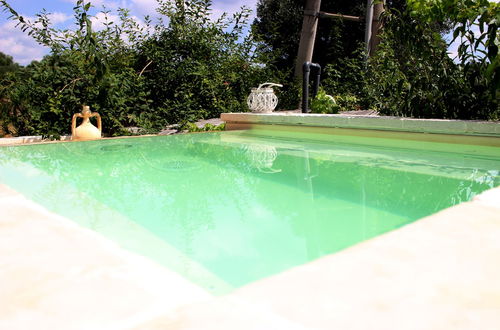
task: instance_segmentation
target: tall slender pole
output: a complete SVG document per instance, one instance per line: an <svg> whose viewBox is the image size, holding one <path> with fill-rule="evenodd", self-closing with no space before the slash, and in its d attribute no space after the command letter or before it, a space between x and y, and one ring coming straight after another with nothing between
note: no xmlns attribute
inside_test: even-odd
<svg viewBox="0 0 500 330"><path fill-rule="evenodd" d="M366 18L365 23L366 21L365 32L365 50L367 58L370 56L371 49L370 48L372 27L373 11L373 0L367 0L366 11Z"/></svg>
<svg viewBox="0 0 500 330"><path fill-rule="evenodd" d="M385 0L384 3L378 3L374 5L373 10L373 21L371 34L370 51L370 55L373 55L376 51L381 40L380 35L382 31L382 27L381 14L382 14L384 10Z"/></svg>
<svg viewBox="0 0 500 330"><path fill-rule="evenodd" d="M320 8L321 4L321 0L306 0L304 11L304 15L302 28L297 59L295 67L295 77L302 77L302 66L304 62L311 62L313 53L315 40L318 21Z"/></svg>

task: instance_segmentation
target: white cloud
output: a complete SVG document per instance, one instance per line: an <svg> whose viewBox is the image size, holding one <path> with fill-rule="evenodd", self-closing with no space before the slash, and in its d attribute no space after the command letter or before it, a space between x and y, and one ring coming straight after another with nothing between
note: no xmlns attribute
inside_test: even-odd
<svg viewBox="0 0 500 330"><path fill-rule="evenodd" d="M157 0L92 0L91 3L95 10L99 11L104 7L108 9L115 10L119 8L125 8L130 10L133 15L140 16L150 15L153 16L156 14L156 9L158 5ZM64 0L67 2L71 3L75 5L77 0Z"/></svg>
<svg viewBox="0 0 500 330"><path fill-rule="evenodd" d="M55 12L48 15L48 16L51 22L56 25L61 24L66 22L72 18L72 15L60 12Z"/></svg>
<svg viewBox="0 0 500 330"><path fill-rule="evenodd" d="M158 16L156 10L158 6L158 0L92 0L92 4L96 10L100 10L103 6L109 9L114 10L121 8L125 8L130 10L132 15L142 17L146 15L153 17ZM255 16L255 11L257 0L214 0L212 4L212 17L217 18L221 16L223 12L227 12L229 14L239 11L242 6L247 6L253 10ZM77 0L64 0L68 2L75 4Z"/></svg>
<svg viewBox="0 0 500 330"><path fill-rule="evenodd" d="M12 21L9 21L0 25L0 51L13 57L15 62L24 65L28 64L34 60L39 60L48 53L49 49L46 47L40 45L32 38L18 28L15 27L16 23Z"/></svg>
<svg viewBox="0 0 500 330"><path fill-rule="evenodd" d="M91 20L92 24L92 28L97 31L99 31L105 28L105 22L109 23L111 22L115 23L115 24L119 22L119 16L114 14L109 13L107 15L101 12L99 12L99 13L92 17Z"/></svg>
<svg viewBox="0 0 500 330"><path fill-rule="evenodd" d="M115 10L119 8L129 8L129 0L88 0L85 2L91 2L92 6L92 9L89 9L90 13L94 13L103 9L104 8L111 10ZM74 5L76 5L77 0L63 0L66 2L71 3Z"/></svg>
<svg viewBox="0 0 500 330"><path fill-rule="evenodd" d="M158 3L157 0L131 0L131 4L127 7L125 8L129 8L136 14L142 16L146 15L155 16L156 14L156 8L158 7Z"/></svg>
<svg viewBox="0 0 500 330"><path fill-rule="evenodd" d="M212 4L212 18L215 19L219 18L224 12L231 14L239 11L242 6L246 6L252 9L255 14L255 9L257 0L214 0ZM122 7L131 9L132 13L140 16L149 15L153 17L157 16L156 9L158 6L158 0L122 0L120 4Z"/></svg>
<svg viewBox="0 0 500 330"><path fill-rule="evenodd" d="M221 16L225 12L230 15L236 12L240 11L241 7L245 6L253 10L251 17L249 22L250 24L255 16L255 11L257 0L237 0L233 1L229 0L220 0L214 2L212 8L213 8L212 17L217 18Z"/></svg>
<svg viewBox="0 0 500 330"><path fill-rule="evenodd" d="M48 48L40 45L25 33L15 26L16 22L8 21L4 23L0 23L0 51L13 56L15 61L23 65L29 64L33 60L39 60L50 51ZM145 24L139 19L145 15L149 15L153 17L157 16L156 9L158 6L157 0L93 0L91 1L95 11L101 10L103 6L111 10L115 10L120 7L129 9L133 18L141 25ZM245 6L249 7L255 11L257 0L214 0L212 7L212 18L218 18L224 12L231 14L239 10L241 6ZM57 26L66 26L72 17L72 13L55 12L49 15L49 17L52 23ZM96 30L104 28L104 14L98 13L92 20ZM108 18L113 22L118 23L118 17L115 12L108 14ZM64 0L69 3L76 4L76 0ZM24 15L24 17L29 19L33 22L35 18Z"/></svg>
<svg viewBox="0 0 500 330"><path fill-rule="evenodd" d="M40 60L49 52L49 48L46 47L39 44L25 32L21 31L20 27L16 27L16 21L10 20L0 25L0 51L13 57L15 62L25 65L29 64L32 60ZM60 12L56 12L49 14L49 19L54 26L60 25L65 23L73 16ZM36 22L36 17L24 15L21 15L26 19L32 22Z"/></svg>
<svg viewBox="0 0 500 330"><path fill-rule="evenodd" d="M91 2L94 7L99 7L106 3L111 2L112 5L114 2L115 1L99 0L90 0L85 2ZM74 5L76 5L77 1L78 0L64 0L65 2L72 3Z"/></svg>

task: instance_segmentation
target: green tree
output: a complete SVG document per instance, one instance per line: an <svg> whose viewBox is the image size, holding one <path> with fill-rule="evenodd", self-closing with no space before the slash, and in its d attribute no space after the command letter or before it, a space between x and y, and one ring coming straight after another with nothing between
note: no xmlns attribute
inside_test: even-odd
<svg viewBox="0 0 500 330"><path fill-rule="evenodd" d="M73 30L60 30L53 28L46 12L39 13L35 22L31 22L21 16L4 0L0 0L0 5L9 12L22 30L28 33L40 43L51 48L51 53L39 62L34 62L0 88L0 95L7 101L0 105L0 120L14 124L20 134L60 135L68 133L72 114L80 110L83 103L89 105L101 114L105 134L112 135L124 134L126 126L138 126L149 132L157 131L167 124L184 123L198 119L217 116L222 112L246 110L245 100L251 89L264 79L266 69L255 60L255 47L252 38L243 34L250 11L244 8L232 16L225 14L214 22L211 18L211 0L175 1L159 0L158 12L163 18L155 25L146 17L146 26L141 26L129 16L128 10L119 9L119 22L104 21L105 29L96 32L92 26L90 2L78 0L74 9L77 29ZM104 17L109 11L103 10Z"/></svg>
<svg viewBox="0 0 500 330"><path fill-rule="evenodd" d="M460 45L458 49L458 57L465 69L468 70L470 65L473 71L479 66L480 70L484 71L484 77L490 81L490 85L492 92L497 93L500 89L500 58L498 49L500 44L500 4L485 0L441 0L429 2L422 0L408 0L408 4L411 10L411 16L427 22L446 21L450 22L454 30L453 35L453 40L460 40Z"/></svg>
<svg viewBox="0 0 500 330"><path fill-rule="evenodd" d="M7 55L2 52L0 52L0 81L5 76L7 72L14 72L20 69L21 67L20 65L14 62L12 56Z"/></svg>
<svg viewBox="0 0 500 330"><path fill-rule="evenodd" d="M160 1L158 12L168 18L169 24L157 26L154 35L141 45L142 61L149 69L144 75L153 100L152 106L157 110L152 115L150 122L162 126L167 124L188 122L203 118L211 118L219 116L223 112L236 112L248 110L245 101L251 87L255 87L264 75L264 70L254 62L254 43L249 37L245 38L243 33L251 10L245 8L231 16L225 15L214 21L210 18L211 0L194 0L189 2L179 1L174 2Z"/></svg>
<svg viewBox="0 0 500 330"><path fill-rule="evenodd" d="M105 28L100 31L93 30L90 13L91 3L79 0L74 8L77 30L60 30L52 27L48 14L44 11L32 22L19 15L6 1L0 0L0 6L11 13L11 17L18 22L18 26L41 44L50 47L52 53L38 62L33 62L18 74L12 76L1 87L0 94L4 100L0 106L1 122L13 124L19 134L38 134L50 136L56 136L69 133L69 124L72 114L80 110L83 104L88 104L104 118L106 135L123 134L126 126L137 125L139 114L148 108L147 92L143 87L143 79L137 75L134 67L138 49L126 40L134 40L143 34L139 26L130 17L126 10L119 10L120 22L115 24L105 19ZM104 16L110 13L104 10Z"/></svg>
<svg viewBox="0 0 500 330"><path fill-rule="evenodd" d="M467 55L467 60L457 64L447 54L447 44L439 32L448 27L462 26L453 16L433 16L418 7L407 5L401 10L393 9L387 10L384 18L384 30L380 50L369 62L369 73L366 77L366 87L371 105L383 114L427 118L476 119L497 119L499 115L497 92L491 93L493 81L487 74L488 61L478 61ZM475 34L469 25L465 35ZM465 41L469 46L471 41ZM467 47L462 44L461 48ZM491 21L490 24L497 24Z"/></svg>
<svg viewBox="0 0 500 330"><path fill-rule="evenodd" d="M300 37L300 32L302 25L304 0L260 0L257 4L257 16L252 25L252 31L255 36L256 40L260 42L260 48L266 57L263 61L274 68L283 75L284 83L293 81L293 75ZM364 24L336 19L321 18L319 22L315 43L315 50L313 54L313 62L319 63L325 70L323 78L327 80L329 76L353 76L349 70L352 63L346 63L346 59L356 57L353 53L357 53L364 36ZM347 15L364 16L366 0L323 0L321 6L322 11L333 13L341 13ZM297 107L299 93L293 85L288 85L289 92L285 106L290 107Z"/></svg>
<svg viewBox="0 0 500 330"><path fill-rule="evenodd" d="M304 0L260 0L257 4L257 16L252 25L252 30L255 35L256 40L260 41L264 53L268 55L271 63L275 65L278 70L293 70L297 53L303 16ZM318 63L322 66L336 62L340 58L349 56L358 48L358 42L364 39L364 24L334 19L323 18L319 20L313 61ZM341 13L347 15L364 16L365 0L323 0L321 6L322 11L334 13Z"/></svg>

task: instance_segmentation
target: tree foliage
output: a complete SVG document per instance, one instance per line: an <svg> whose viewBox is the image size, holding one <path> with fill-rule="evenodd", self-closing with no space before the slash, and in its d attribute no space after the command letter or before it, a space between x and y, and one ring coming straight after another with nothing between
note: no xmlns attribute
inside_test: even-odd
<svg viewBox="0 0 500 330"><path fill-rule="evenodd" d="M20 65L14 62L12 56L7 55L2 52L0 52L0 80L1 80L6 76L7 72L13 72L18 71L21 67Z"/></svg>
<svg viewBox="0 0 500 330"><path fill-rule="evenodd" d="M484 0L441 0L432 2L421 0L408 0L412 16L427 22L438 21L448 21L453 23L453 41L460 40L460 45L458 48L458 58L467 71L469 64L473 67L482 66L484 71L484 75L486 79L491 81L491 87L496 90L500 90L500 58L499 54L500 36L500 4Z"/></svg>
<svg viewBox="0 0 500 330"><path fill-rule="evenodd" d="M48 13L44 12L38 15L35 22L31 22L21 16L4 0L0 0L0 4L9 12L22 30L28 33L40 43L51 48L51 53L39 62L33 62L20 74L3 84L0 94L5 101L1 103L0 112L4 123L11 122L20 134L33 134L54 135L67 134L72 114L80 110L84 103L102 115L105 135L126 134L125 127L138 126L145 131L156 131L168 124L191 121L202 118L217 116L222 112L245 110L244 102L251 86L256 86L264 70L253 62L253 41L249 38L243 40L243 30L247 22L249 12L247 8L229 18L226 14L216 21L211 21L211 0L175 1L159 1L158 13L163 17L155 26L148 17L142 25L130 17L129 12L123 9L119 10L119 22L111 22L108 18L109 11L103 10L104 29L97 31L92 26L91 4L82 0L77 1L74 11L77 30L59 30L52 27Z"/></svg>
<svg viewBox="0 0 500 330"><path fill-rule="evenodd" d="M218 116L223 112L238 111L246 111L245 99L251 88L259 84L263 70L255 63L253 54L254 46L250 37L243 38L243 30L247 25L250 10L246 8L232 16L225 14L216 21L210 20L210 1L200 0L173 4L169 2L161 2L157 11L169 19L168 26L158 26L151 38L141 45L141 62L149 67L145 75L147 89L151 91L152 105L156 110L152 115L151 121L161 125Z"/></svg>
<svg viewBox="0 0 500 330"><path fill-rule="evenodd" d="M104 29L95 30L92 24L94 10L89 2L78 0L74 8L76 28L72 30L54 29L48 12L42 11L32 22L20 15L4 0L0 0L0 5L22 29L40 43L51 49L50 55L19 69L9 56L0 55L0 131L22 134L60 135L69 133L71 117L84 103L103 116L105 135L127 134L127 127L138 126L145 132L156 131L169 124L185 123L231 111L246 111L245 99L251 88L265 81L280 82L286 86L280 96L280 108L296 108L300 92L292 77L298 46L302 18L303 0L259 0L256 19L252 25L253 34L246 35L250 11L245 7L232 16L225 14L216 20L212 19L211 0L159 0L157 9L162 18L154 24L147 16L142 23L132 18L127 10L118 9L119 20L111 23L109 10L102 10ZM370 61L365 61L363 24L335 19L320 19L313 61L323 66L323 87L326 93L333 95L340 109L375 108L383 114L419 117L478 119L496 119L500 118L499 101L499 5L485 0L388 0L380 49ZM322 11L363 16L365 0L323 0ZM442 33L450 28L460 44L456 61L450 59Z"/></svg>
<svg viewBox="0 0 500 330"><path fill-rule="evenodd" d="M371 60L365 86L370 98L369 103L384 114L425 118L476 119L497 119L500 115L499 108L498 87L493 76L488 73L497 59L485 56L478 58L475 54L485 45L498 42L498 34L495 41L488 41L486 35L473 40L474 30L471 24L459 20L455 14L433 14L430 6L428 10L417 5L417 1L409 1L408 6L402 10L388 10L384 17L383 41L377 54ZM460 63L455 63L447 53L447 44L438 32L445 24L452 27L455 37L464 31L468 38L462 38L459 48ZM468 8L477 14L467 16L476 21L480 12L485 13L480 6ZM496 29L494 21L489 21L486 30L491 31ZM449 12L455 12L456 7L450 5ZM471 1L479 5L483 1ZM426 6L431 2L425 2Z"/></svg>
<svg viewBox="0 0 500 330"><path fill-rule="evenodd" d="M363 36L364 24L325 19L320 19L313 60L320 63L324 69L322 79L323 88L337 100L349 100L340 107L345 110L353 110L359 108L375 108L383 114L420 117L476 119L494 119L499 117L498 54L498 5L484 0L387 0L382 41L378 54L365 63ZM282 71L290 73L293 68L298 46L302 15L303 1L260 0L258 4L257 18L253 25L264 51L270 54L269 61ZM363 16L365 1L322 1L322 11ZM447 55L447 43L442 36L450 30L454 31L454 38L461 42L458 51L458 64Z"/></svg>
<svg viewBox="0 0 500 330"><path fill-rule="evenodd" d="M298 0L260 0L257 4L257 17L253 23L252 28L257 40L261 42L262 49L269 57L269 61L279 70L294 68L299 43L303 17L304 1ZM364 28L362 24L334 19L322 18L319 22L317 32L315 50L319 50L314 53L313 61L323 66L337 61L341 58L350 55L357 47L357 43L352 40L362 40L364 33ZM365 1L361 0L323 0L321 4L321 10L327 12L363 16Z"/></svg>
<svg viewBox="0 0 500 330"><path fill-rule="evenodd" d="M293 82L293 75L297 54L303 17L304 1L300 0L260 0L257 4L257 16L252 25L252 30L263 54L265 55L264 62L272 66L283 75L283 79L288 82ZM364 38L364 25L354 22L344 21L337 19L323 18L319 20L315 44L315 51L313 55L313 62L319 63L324 69L328 64L329 69L325 71L324 78L328 78L330 74L343 76L349 74L349 67L344 60L351 57L351 54L357 50L359 43ZM333 13L341 13L346 15L363 16L366 1L360 0L323 0L321 4L321 11ZM285 83L285 92L287 87L291 95L287 96L286 106L295 107L298 102L298 94L291 84Z"/></svg>

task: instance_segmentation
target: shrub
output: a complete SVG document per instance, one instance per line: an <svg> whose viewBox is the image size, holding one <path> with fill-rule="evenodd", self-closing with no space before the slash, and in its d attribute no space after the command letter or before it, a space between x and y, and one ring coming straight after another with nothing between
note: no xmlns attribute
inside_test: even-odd
<svg viewBox="0 0 500 330"><path fill-rule="evenodd" d="M327 95L325 91L321 88L315 97L311 102L310 106L311 112L315 113L330 114L338 113L340 107L337 104L335 100L331 95Z"/></svg>
<svg viewBox="0 0 500 330"><path fill-rule="evenodd" d="M90 17L91 4L78 0L74 10L78 28L74 31L61 31L52 27L47 13L42 12L33 23L20 16L4 0L0 0L0 5L10 12L13 19L17 20L21 28L41 43L51 48L51 53L39 62L34 62L1 85L0 123L14 123L20 134L38 134L55 136L68 133L72 114L80 110L84 103L102 115L104 133L110 135L127 134L126 126L140 126L143 132L155 132L170 124L191 122L199 119L219 116L221 112L247 111L245 100L251 88L270 79L265 66L257 63L253 40L249 37L243 38L250 10L244 8L232 17L225 15L213 22L210 17L211 0L175 1L160 0L158 12L168 19L167 25L161 19L155 27L147 17L143 27L131 18L127 10L119 9L120 21L116 23L106 20L104 30L94 31ZM110 12L103 11L105 17Z"/></svg>
<svg viewBox="0 0 500 330"><path fill-rule="evenodd" d="M231 17L224 15L215 22L210 19L210 1L204 0L185 2L182 7L167 2L160 2L159 12L169 18L168 26L157 28L153 36L141 45L141 62L150 64L145 75L147 88L151 91L152 105L156 110L152 115L151 121L161 125L217 117L224 112L247 111L245 100L251 89L265 80L265 70L254 61L253 42L250 37L244 38L243 31L250 13L247 8Z"/></svg>
<svg viewBox="0 0 500 330"><path fill-rule="evenodd" d="M78 29L74 31L61 31L52 28L47 13L42 12L33 24L18 15L4 0L0 3L11 12L13 18L17 19L22 29L26 31L39 42L51 48L51 53L38 62L33 62L24 69L4 80L0 93L4 101L0 106L1 121L13 124L20 135L40 134L46 136L56 136L69 133L72 114L80 111L83 104L90 105L93 111L98 111L104 119L104 133L110 135L123 134L125 126L138 124L141 112L148 111L148 91L144 89L143 78L137 75L134 67L136 52L134 46L125 42L123 36L128 36L129 40L137 37L139 28L129 16L127 10L120 10L120 24L115 24L105 21L106 28L97 32L93 30L89 14L90 4L80 0L74 8Z"/></svg>
<svg viewBox="0 0 500 330"><path fill-rule="evenodd" d="M384 18L384 30L381 43L375 56L370 60L366 83L367 94L369 103L382 114L426 118L475 119L494 119L499 117L498 100L491 92L490 81L485 74L482 64L471 60L465 64L457 64L447 55L447 46L436 28L435 22L422 20L412 16L412 11L408 10L401 11L388 10Z"/></svg>

